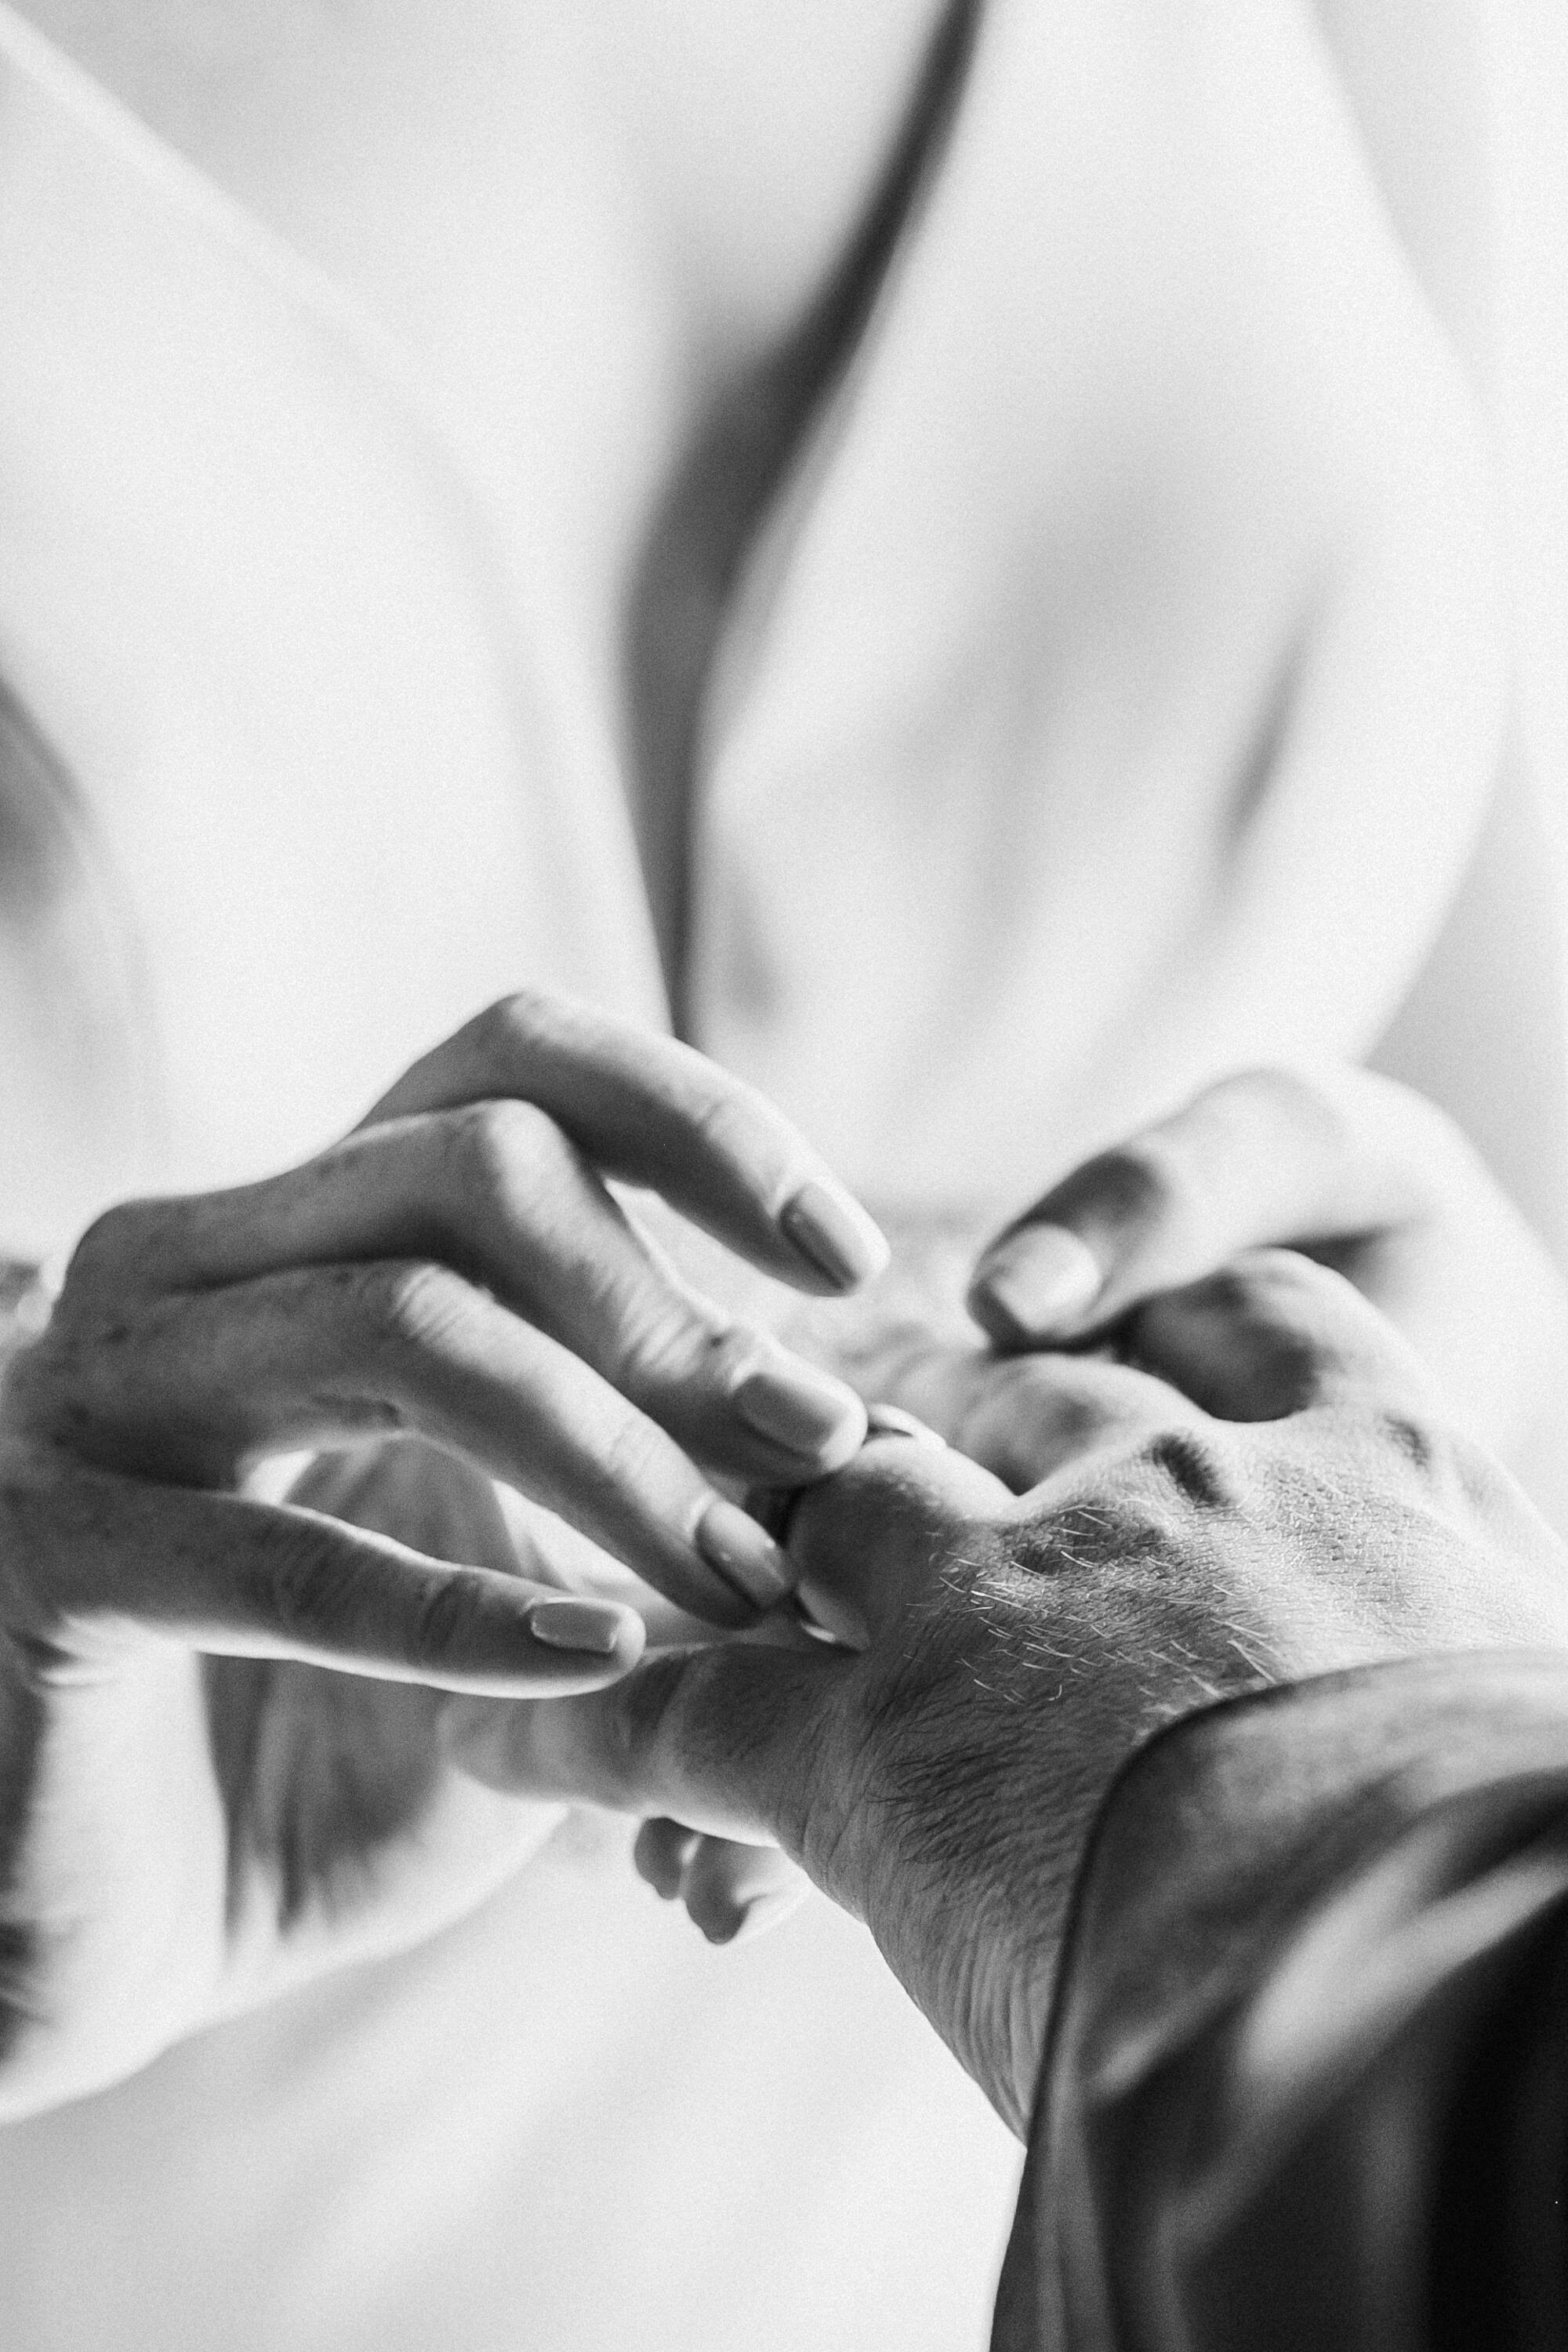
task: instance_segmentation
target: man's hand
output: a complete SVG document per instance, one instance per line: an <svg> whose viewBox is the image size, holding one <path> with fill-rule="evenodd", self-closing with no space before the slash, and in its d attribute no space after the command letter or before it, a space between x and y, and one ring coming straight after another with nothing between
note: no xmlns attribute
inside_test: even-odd
<svg viewBox="0 0 1568 2352"><path fill-rule="evenodd" d="M1568 1527L1568 1291L1546 1253L1449 1118L1407 1088L1355 1069L1247 1071L1210 1087L1185 1106L1077 1167L975 1256L973 1222L894 1225L894 1265L850 1306L789 1307L791 1334L851 1379L865 1396L901 1403L1019 1494L1096 1450L1168 1425L1181 1405L1126 1368L1130 1318L1157 1292L1190 1282L1259 1244L1296 1246L1343 1272L1416 1347L1456 1422L1499 1454L1561 1531ZM637 1865L661 1895L679 1897L707 1934L721 1940L777 1916L803 1886L782 1855L698 1838L679 1825L654 1822L638 1838ZM963 1301L969 1306L995 1345L981 1345Z"/></svg>
<svg viewBox="0 0 1568 2352"><path fill-rule="evenodd" d="M1504 1474L1443 1422L1419 1361L1341 1277L1286 1253L1258 1253L1234 1269L1140 1307L1128 1322L1130 1433L1022 1496L954 1452L882 1438L795 1505L789 1549L803 1575L834 1584L859 1611L869 1642L860 1655L723 1646L653 1659L608 1693L493 1718L465 1760L487 1778L664 1815L717 1838L778 1841L830 1895L867 1921L900 1979L1011 2124L1025 2126L1037 2070L1068 1894L1095 1813L1117 1769L1149 1732L1183 1712L1258 1685L1436 1647L1568 1641L1568 1568L1562 1549Z"/></svg>

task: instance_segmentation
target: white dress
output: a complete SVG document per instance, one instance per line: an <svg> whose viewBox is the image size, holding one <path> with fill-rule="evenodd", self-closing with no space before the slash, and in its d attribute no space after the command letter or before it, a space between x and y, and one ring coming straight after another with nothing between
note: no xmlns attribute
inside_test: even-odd
<svg viewBox="0 0 1568 2352"><path fill-rule="evenodd" d="M1501 698L1485 496L1466 404L1380 209L1304 10L998 2L985 16L957 117L853 348L777 489L720 628L697 739L687 998L696 1040L772 1092L869 1198L915 1206L1024 1199L1074 1153L1224 1067L1363 1048L1398 1000L1458 875L1490 779ZM659 1024L667 997L627 803L627 737L610 595L656 474L633 429L679 375L680 248L650 241L635 142L577 152L557 121L509 233L529 332L488 377L480 356L401 348L387 320L266 226L0 6L0 672L77 782L91 816L102 934L123 968L122 1081L97 1127L64 1118L16 1004L0 1015L0 1192L12 1241L56 1248L116 1189L223 1182L283 1163L342 1128L416 1052L520 980L557 982ZM121 2087L0 2135L0 2343L6 2352L499 2352L504 2347L942 2347L980 2342L1016 2166L1013 2146L849 1925L817 1902L756 1946L714 1954L631 1876L620 1829L578 1819L515 1884L435 1942L198 2038Z"/></svg>

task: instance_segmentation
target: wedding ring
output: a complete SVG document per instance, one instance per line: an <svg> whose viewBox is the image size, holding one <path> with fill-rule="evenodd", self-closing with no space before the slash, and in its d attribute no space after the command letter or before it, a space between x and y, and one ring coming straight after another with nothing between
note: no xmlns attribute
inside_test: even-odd
<svg viewBox="0 0 1568 2352"><path fill-rule="evenodd" d="M787 1544L790 1523L797 1502L811 1487L806 1486L784 1488L760 1486L750 1489L744 1496L745 1508L782 1547ZM885 1402L874 1402L867 1408L867 1440L902 1439L927 1446L945 1449L945 1441L933 1430L900 1408Z"/></svg>

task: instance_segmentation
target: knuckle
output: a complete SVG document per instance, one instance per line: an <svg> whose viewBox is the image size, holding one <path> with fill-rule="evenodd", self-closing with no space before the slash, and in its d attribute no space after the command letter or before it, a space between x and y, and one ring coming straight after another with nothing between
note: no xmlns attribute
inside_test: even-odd
<svg viewBox="0 0 1568 2352"><path fill-rule="evenodd" d="M670 1651L646 1657L636 1671L602 1695L599 1702L607 1735L605 1763L614 1787L629 1793L642 1785L649 1760L663 1752L679 1756L683 1700L691 1684L702 1675L704 1654Z"/></svg>
<svg viewBox="0 0 1568 2352"><path fill-rule="evenodd" d="M470 1024L469 1034L482 1055L505 1066L521 1048L525 1051L536 1043L545 1025L549 999L541 992L522 987L497 999L478 1014Z"/></svg>
<svg viewBox="0 0 1568 2352"><path fill-rule="evenodd" d="M642 1497L646 1503L657 1508L657 1499L668 1487L672 1444L653 1423L635 1409L616 1412L603 1434L600 1456L607 1481L613 1488Z"/></svg>
<svg viewBox="0 0 1568 2352"><path fill-rule="evenodd" d="M1064 1499L1027 1533L1021 1549L1022 1561L1038 1573L1107 1571L1121 1581L1137 1567L1163 1570L1192 1539L1194 1520L1246 1518L1250 1487L1242 1454L1233 1442L1214 1429L1173 1424L1144 1436L1114 1461L1099 1460L1090 1484Z"/></svg>
<svg viewBox="0 0 1568 2352"><path fill-rule="evenodd" d="M712 1158L748 1169L773 1156L768 1150L770 1121L760 1114L755 1101L740 1084L707 1068L694 1086L686 1111L692 1127Z"/></svg>
<svg viewBox="0 0 1568 2352"><path fill-rule="evenodd" d="M1342 1426L1352 1424L1362 1445L1369 1447L1386 1476L1389 1471L1412 1476L1437 1500L1457 1502L1493 1494L1507 1483L1505 1475L1481 1445L1414 1404L1378 1401L1368 1405L1339 1407Z"/></svg>
<svg viewBox="0 0 1568 2352"><path fill-rule="evenodd" d="M1230 1446L1215 1432L1195 1427L1166 1428L1143 1443L1133 1461L1141 1484L1173 1495L1181 1504L1208 1514L1230 1514L1240 1508L1243 1483L1240 1463Z"/></svg>
<svg viewBox="0 0 1568 2352"><path fill-rule="evenodd" d="M1131 1139L1098 1156L1084 1168L1077 1190L1112 1226L1137 1229L1169 1226L1177 1217L1191 1214L1194 1206L1192 1171L1178 1143L1153 1133Z"/></svg>
<svg viewBox="0 0 1568 2352"><path fill-rule="evenodd" d="M1300 1490L1315 1497L1314 1509L1342 1520L1348 1496L1354 1498L1359 1522L1371 1528L1394 1510L1416 1512L1426 1523L1460 1528L1494 1522L1512 1510L1518 1492L1508 1474L1479 1443L1415 1404L1363 1396L1333 1399L1315 1405L1291 1429L1289 1456Z"/></svg>
<svg viewBox="0 0 1568 2352"><path fill-rule="evenodd" d="M143 1270L148 1240L156 1204L127 1201L106 1209L92 1222L77 1244L68 1269L67 1286L77 1292L122 1285Z"/></svg>
<svg viewBox="0 0 1568 2352"><path fill-rule="evenodd" d="M695 1304L663 1286L647 1285L641 1295L625 1301L606 1334L605 1369L613 1384L630 1394L666 1398L678 1388L688 1396L707 1394L722 1384L727 1370L744 1350L744 1336L720 1313L704 1314Z"/></svg>
<svg viewBox="0 0 1568 2352"><path fill-rule="evenodd" d="M432 1260L383 1261L350 1270L347 1278L353 1315L374 1345L397 1350L424 1351L446 1339L468 1315L471 1295L468 1284L452 1270Z"/></svg>
<svg viewBox="0 0 1568 2352"><path fill-rule="evenodd" d="M1446 1433L1416 1413L1390 1405L1377 1405L1366 1418L1367 1433L1380 1453L1427 1480L1440 1479L1453 1459L1455 1450Z"/></svg>
<svg viewBox="0 0 1568 2352"><path fill-rule="evenodd" d="M471 1645L481 1601L470 1578L457 1570L432 1580L417 1603L412 1626L411 1653L419 1661L434 1664L459 1659Z"/></svg>
<svg viewBox="0 0 1568 2352"><path fill-rule="evenodd" d="M449 1144L460 1192L483 1213L510 1213L522 1196L570 1163L570 1146L553 1120L536 1106L514 1097L500 1097L464 1107L449 1118Z"/></svg>
<svg viewBox="0 0 1568 2352"><path fill-rule="evenodd" d="M287 1530L271 1549L266 1567L264 1596L267 1614L276 1631L290 1641L307 1642L328 1622L352 1624L357 1613L359 1597L354 1588L355 1580L315 1530L300 1528ZM245 1578L247 1563L242 1557L238 1572Z"/></svg>
<svg viewBox="0 0 1568 2352"><path fill-rule="evenodd" d="M1505 1468L1485 1446L1467 1436L1445 1428L1437 1456L1446 1486L1467 1516L1473 1516L1483 1523L1506 1524L1517 1517L1520 1491Z"/></svg>

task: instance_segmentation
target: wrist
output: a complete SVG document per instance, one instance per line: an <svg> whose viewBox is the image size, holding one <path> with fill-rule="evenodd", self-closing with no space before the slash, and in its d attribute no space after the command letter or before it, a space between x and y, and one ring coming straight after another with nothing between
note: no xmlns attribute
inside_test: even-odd
<svg viewBox="0 0 1568 2352"><path fill-rule="evenodd" d="M879 1896L847 1901L844 1889L830 1890L840 1903L863 1917L890 1970L1010 2130L1026 2140L1055 1990L1065 1917L1078 1856L1047 1833L1031 1852L1022 1836L1009 1837L1003 1868L977 1873L965 1859L914 1854Z"/></svg>

